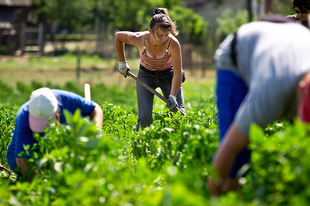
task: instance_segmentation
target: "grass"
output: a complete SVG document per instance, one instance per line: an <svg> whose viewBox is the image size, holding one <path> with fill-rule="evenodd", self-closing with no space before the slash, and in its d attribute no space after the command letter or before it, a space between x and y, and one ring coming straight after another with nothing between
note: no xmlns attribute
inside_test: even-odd
<svg viewBox="0 0 310 206"><path fill-rule="evenodd" d="M51 69L60 68L76 69L78 59L75 53L68 53L61 56L56 57L46 56L34 56L14 57L2 58L0 67L0 71L11 70L20 70L21 68L29 70L45 70L51 68ZM116 60L106 60L102 59L97 55L81 55L80 60L82 69L83 67L87 68L90 67L103 68L112 67L116 64Z"/></svg>
<svg viewBox="0 0 310 206"><path fill-rule="evenodd" d="M73 81L79 84L90 83L94 84L99 83L104 83L107 85L119 84L119 77L118 73L114 71L117 63L115 59L108 60L102 59L97 55L81 55L80 62L80 72L78 77L77 68L77 58L72 52L58 57L44 56L45 57L37 56L9 57L0 58L0 80L6 84L11 86L15 86L17 82L22 82L28 84L35 80L43 83L52 82L55 84L62 85L69 81ZM135 65L137 60L128 61L133 65Z"/></svg>
<svg viewBox="0 0 310 206"><path fill-rule="evenodd" d="M129 78L124 79L115 69L117 64L117 59L103 59L96 55L91 55L81 54L80 63L80 73L77 72L77 55L73 52L69 52L60 56L35 56L25 55L20 57L4 56L0 57L0 80L4 83L14 88L15 88L18 82L21 82L27 85L34 81L46 84L50 83L62 86L68 82L74 82L81 86L86 83L93 84L103 84L107 86L112 86L116 85L122 87L129 86L136 83L133 79ZM200 70L194 72L185 70L186 74L186 84L191 82L195 83L214 82L214 69L209 70L207 70L206 74L203 78ZM133 73L137 74L139 63L139 59L127 59Z"/></svg>

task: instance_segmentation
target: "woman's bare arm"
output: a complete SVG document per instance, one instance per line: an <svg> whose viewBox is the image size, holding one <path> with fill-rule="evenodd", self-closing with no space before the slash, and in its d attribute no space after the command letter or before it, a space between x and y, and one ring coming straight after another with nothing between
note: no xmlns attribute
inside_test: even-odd
<svg viewBox="0 0 310 206"><path fill-rule="evenodd" d="M116 32L115 37L115 45L118 56L118 61L126 61L125 48L125 44L128 44L133 45L141 49L142 46L143 48L143 33L145 32L135 32L123 31L119 31L121 32Z"/></svg>
<svg viewBox="0 0 310 206"><path fill-rule="evenodd" d="M172 82L170 94L176 96L180 88L182 81L182 60L181 47L178 41L175 37L173 37L169 51L170 53L173 65L174 72Z"/></svg>

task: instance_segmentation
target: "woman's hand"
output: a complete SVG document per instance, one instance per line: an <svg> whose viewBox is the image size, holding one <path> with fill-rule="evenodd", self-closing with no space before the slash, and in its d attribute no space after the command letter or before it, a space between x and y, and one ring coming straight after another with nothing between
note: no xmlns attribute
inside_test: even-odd
<svg viewBox="0 0 310 206"><path fill-rule="evenodd" d="M177 110L178 104L176 100L176 97L172 95L169 95L168 101L171 102L166 104L166 105L170 110L171 111L176 112Z"/></svg>
<svg viewBox="0 0 310 206"><path fill-rule="evenodd" d="M121 74L126 78L128 74L128 71L130 71L129 65L128 65L127 61L123 61L125 62L118 62L117 71Z"/></svg>

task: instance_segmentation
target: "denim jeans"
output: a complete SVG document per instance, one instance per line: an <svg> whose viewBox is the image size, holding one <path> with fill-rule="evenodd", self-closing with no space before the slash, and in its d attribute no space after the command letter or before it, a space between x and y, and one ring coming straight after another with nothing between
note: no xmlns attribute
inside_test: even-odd
<svg viewBox="0 0 310 206"><path fill-rule="evenodd" d="M216 89L217 103L219 123L220 142L222 141L226 133L234 119L235 116L240 106L248 91L248 88L242 79L234 74L233 72L224 70L217 70L217 84ZM250 160L251 151L247 148L244 148L237 156L232 169L230 173L230 177L235 178L239 169L245 164L249 162Z"/></svg>
<svg viewBox="0 0 310 206"><path fill-rule="evenodd" d="M150 125L152 121L152 112L153 108L154 94L145 88L136 81L136 91L138 107L138 117L136 127L137 132L141 126L142 129ZM164 97L168 99L170 94L172 78L172 69L167 70L158 72L151 71L147 71L144 67L140 65L140 68L138 72L138 78L145 83L155 90L156 88L160 87L162 91ZM183 90L181 86L176 97L177 99L178 106L181 111L185 113L185 109L183 95Z"/></svg>

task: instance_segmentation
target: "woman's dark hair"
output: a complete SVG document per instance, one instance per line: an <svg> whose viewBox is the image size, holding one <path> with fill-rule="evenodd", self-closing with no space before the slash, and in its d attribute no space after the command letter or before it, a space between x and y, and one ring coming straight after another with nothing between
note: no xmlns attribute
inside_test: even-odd
<svg viewBox="0 0 310 206"><path fill-rule="evenodd" d="M153 11L154 15L151 19L150 24L149 26L152 31L156 30L158 27L161 28L162 28L170 32L172 35L177 36L178 34L178 32L176 28L176 24L171 20L168 14L168 10L165 8L155 8Z"/></svg>
<svg viewBox="0 0 310 206"><path fill-rule="evenodd" d="M293 9L296 7L300 9L301 10L310 10L310 0L293 0Z"/></svg>

